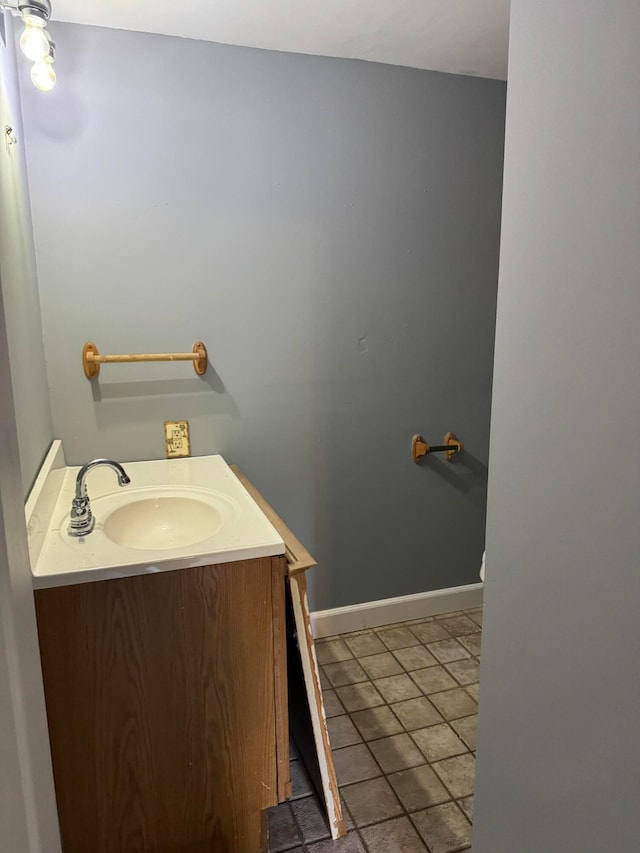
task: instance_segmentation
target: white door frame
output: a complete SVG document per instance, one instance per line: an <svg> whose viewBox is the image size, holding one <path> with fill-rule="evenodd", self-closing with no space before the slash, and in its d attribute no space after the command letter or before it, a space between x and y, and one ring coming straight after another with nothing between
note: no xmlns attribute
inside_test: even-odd
<svg viewBox="0 0 640 853"><path fill-rule="evenodd" d="M61 853L60 840L54 790L27 540L14 408L9 367L3 306L0 299L0 834L3 848L12 853Z"/></svg>
<svg viewBox="0 0 640 853"><path fill-rule="evenodd" d="M2 291L3 264L0 259L0 846L11 853L60 853L61 849L51 762L28 547L14 405ZM13 62L13 32L9 15L5 15L8 60ZM18 82L4 73L0 84L5 90L2 96L17 95L11 89ZM10 169L4 145L0 150L0 169ZM10 183L11 171L5 175Z"/></svg>

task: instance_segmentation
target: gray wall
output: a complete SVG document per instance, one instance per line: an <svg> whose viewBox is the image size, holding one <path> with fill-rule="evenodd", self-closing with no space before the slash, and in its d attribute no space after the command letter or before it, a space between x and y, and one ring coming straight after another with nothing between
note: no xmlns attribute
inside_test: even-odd
<svg viewBox="0 0 640 853"><path fill-rule="evenodd" d="M26 497L52 438L52 429L44 351L29 197L25 163L25 142L12 42L5 48L5 41L0 36L0 129L2 133L0 156L0 263L1 297L4 303L22 475L22 490ZM12 126L16 143L8 145L4 129Z"/></svg>
<svg viewBox="0 0 640 853"><path fill-rule="evenodd" d="M260 51L105 29L55 25L60 86L46 99L24 89L29 163L54 425L73 464L101 454L123 460L163 456L163 420L188 418L194 454L218 452L242 466L321 562L313 604L320 608L475 582L484 541L486 471L498 252L505 87L504 83L356 62ZM82 344L92 339L103 352L187 350L200 337L208 346L212 368L203 381L186 365L106 366L96 386L84 379L79 362ZM410 437L417 431L438 442L449 428L459 433L469 451L456 467L434 458L421 471L409 458Z"/></svg>
<svg viewBox="0 0 640 853"><path fill-rule="evenodd" d="M505 160L503 225L497 322L487 529L487 558L474 853L536 853L541 850L586 853L638 850L640 675L640 456L637 435L640 418L640 133L638 41L640 10L637 0L513 0Z"/></svg>
<svg viewBox="0 0 640 853"><path fill-rule="evenodd" d="M7 339L13 331L0 298L0 829L2 850L18 853L59 853L60 847L38 645L31 576L24 518L16 422L19 414L15 408L10 369ZM14 126L18 142L6 149L4 139L0 145L0 231L2 238L0 257L0 288L13 290L18 272L31 267L16 260L16 255L30 255L23 245L29 238L28 218L20 204L24 177L22 158L19 153L23 143L21 128L11 21L7 22L8 45L3 41L4 19L0 11L0 125L3 137L6 123ZM6 241L9 228L17 241L17 247ZM21 217L17 223L6 220L7 213ZM30 276L20 275L26 289L31 283ZM24 227L24 234L17 230L21 223Z"/></svg>

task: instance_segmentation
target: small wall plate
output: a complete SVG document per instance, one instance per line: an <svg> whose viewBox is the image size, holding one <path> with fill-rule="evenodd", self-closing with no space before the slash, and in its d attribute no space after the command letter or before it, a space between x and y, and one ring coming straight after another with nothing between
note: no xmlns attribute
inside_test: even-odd
<svg viewBox="0 0 640 853"><path fill-rule="evenodd" d="M189 426L188 421L182 421L178 422L164 422L165 444L166 458L170 458L187 457L191 455L190 447Z"/></svg>

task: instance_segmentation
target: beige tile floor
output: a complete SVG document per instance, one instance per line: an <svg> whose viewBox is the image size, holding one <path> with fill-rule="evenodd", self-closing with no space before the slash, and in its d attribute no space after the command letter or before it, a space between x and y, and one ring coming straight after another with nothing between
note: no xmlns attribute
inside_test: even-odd
<svg viewBox="0 0 640 853"><path fill-rule="evenodd" d="M316 644L333 755L349 832L346 837L334 843L297 758L292 761L293 794L291 800L269 811L269 853L452 853L471 850L479 665L482 617L480 608L324 639Z"/></svg>

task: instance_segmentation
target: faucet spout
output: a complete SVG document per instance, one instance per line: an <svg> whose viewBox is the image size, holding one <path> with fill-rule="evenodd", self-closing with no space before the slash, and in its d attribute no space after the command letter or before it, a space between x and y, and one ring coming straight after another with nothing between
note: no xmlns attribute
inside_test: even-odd
<svg viewBox="0 0 640 853"><path fill-rule="evenodd" d="M104 458L99 458L93 460L82 467L78 473L76 480L76 498L78 499L87 495L86 479L88 474L93 468L101 466L109 467L114 470L117 475L119 485L123 486L130 483L130 479L123 467L118 462Z"/></svg>
<svg viewBox="0 0 640 853"><path fill-rule="evenodd" d="M100 466L110 467L116 473L119 485L124 486L130 483L130 479L123 467L119 463L109 459L99 458L93 460L82 467L78 473L76 480L75 496L72 502L68 535L75 537L82 537L91 533L95 525L95 520L92 513L90 501L87 490L86 481L89 471Z"/></svg>

